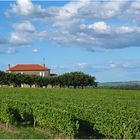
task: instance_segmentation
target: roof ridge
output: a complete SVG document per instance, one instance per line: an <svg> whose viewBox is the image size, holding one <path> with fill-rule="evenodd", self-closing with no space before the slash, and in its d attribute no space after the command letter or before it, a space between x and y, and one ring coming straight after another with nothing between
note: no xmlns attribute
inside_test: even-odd
<svg viewBox="0 0 140 140"><path fill-rule="evenodd" d="M15 64L18 65L42 65L40 64Z"/></svg>
<svg viewBox="0 0 140 140"><path fill-rule="evenodd" d="M44 65L38 64L18 64L14 66L9 69L9 71L12 70L10 71L14 71L18 70L16 71L23 70L23 71L26 70L26 71L29 70L29 71L33 70L31 71L36 70L49 70L49 68L47 67L42 66Z"/></svg>

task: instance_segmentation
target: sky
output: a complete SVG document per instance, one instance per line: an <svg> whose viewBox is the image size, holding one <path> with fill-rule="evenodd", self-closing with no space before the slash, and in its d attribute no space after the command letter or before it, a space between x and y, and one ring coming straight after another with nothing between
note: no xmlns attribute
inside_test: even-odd
<svg viewBox="0 0 140 140"><path fill-rule="evenodd" d="M61 74L73 71L81 71L96 77L96 81L101 82L130 81L140 81L140 0L64 0L55 0L50 1L46 0L33 0L35 1L27 0L10 0L0 1L0 70L5 71L8 67L8 63L12 66L19 64L43 64L45 59L46 66L50 68L52 73Z"/></svg>

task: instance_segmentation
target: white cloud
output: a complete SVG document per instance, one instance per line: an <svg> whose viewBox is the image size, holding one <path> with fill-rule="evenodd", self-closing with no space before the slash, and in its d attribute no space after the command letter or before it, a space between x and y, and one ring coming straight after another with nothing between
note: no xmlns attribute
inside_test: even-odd
<svg viewBox="0 0 140 140"><path fill-rule="evenodd" d="M9 17L13 14L20 16L28 17L33 18L39 18L44 17L44 14L48 14L47 13L46 9L44 9L40 6L42 5L37 5L33 4L31 0L16 0L16 3L12 4L11 5L11 9L6 11L5 14L8 18Z"/></svg>
<svg viewBox="0 0 140 140"><path fill-rule="evenodd" d="M86 5L88 5L90 2L90 0L81 0L74 2L74 1L67 4L59 10L59 13L57 18L64 19L71 18L78 14L78 10Z"/></svg>
<svg viewBox="0 0 140 140"><path fill-rule="evenodd" d="M122 64L122 67L127 68L130 66L127 64Z"/></svg>
<svg viewBox="0 0 140 140"><path fill-rule="evenodd" d="M32 51L33 53L37 53L38 51L38 49L34 48Z"/></svg>
<svg viewBox="0 0 140 140"><path fill-rule="evenodd" d="M50 67L54 72L65 73L63 72L78 71L82 71L86 73L93 74L95 75L95 73L108 72L114 70L112 71L116 71L123 70L121 71L125 72L129 71L133 69L133 70L138 71L140 67L139 63L135 64L126 62L123 63L119 62L107 62L95 64L95 63L93 64L92 62L92 64L84 62L80 62L82 63L77 63L76 65L76 63L63 66L57 65L58 66L54 65L56 66L50 66Z"/></svg>
<svg viewBox="0 0 140 140"><path fill-rule="evenodd" d="M17 0L17 4L15 4L12 6L13 10L14 13L18 13L22 15L28 15L32 14L34 10L34 6L30 0Z"/></svg>
<svg viewBox="0 0 140 140"><path fill-rule="evenodd" d="M56 7L42 8L41 5L39 5L33 4L31 0L17 0L16 3L11 5L11 10L7 12L12 13L19 15L26 16L31 16L35 18L39 16L39 15L44 17L47 16L53 16L58 20L67 20L73 18L90 18L88 17L96 18L100 18L104 19L107 18L111 18L120 14L124 7L127 3L127 1L112 0L103 2L100 1L86 0L73 1L69 2L63 6L61 7Z"/></svg>
<svg viewBox="0 0 140 140"><path fill-rule="evenodd" d="M110 27L104 22L102 21L100 22L96 22L90 25L88 25L88 28L91 29L95 30L97 32L106 33L110 31Z"/></svg>
<svg viewBox="0 0 140 140"><path fill-rule="evenodd" d="M83 69L88 67L90 65L87 63L80 63L72 66L75 68Z"/></svg>
<svg viewBox="0 0 140 140"><path fill-rule="evenodd" d="M102 1L93 1L91 0L89 4L87 5L86 5L80 9L79 10L79 15L82 17L92 19L92 18L96 19L94 18L99 19L108 19L118 16L120 16L123 11L125 6L126 6L127 2L127 1L114 0L104 1L100 2Z"/></svg>
<svg viewBox="0 0 140 140"><path fill-rule="evenodd" d="M18 32L12 32L10 36L9 43L13 44L14 46L14 44L17 45L25 45L29 44L30 40L26 35L27 34L22 34Z"/></svg>
<svg viewBox="0 0 140 140"><path fill-rule="evenodd" d="M26 20L21 22L13 24L14 31L10 33L8 40L7 39L8 44L13 46L14 45L23 46L31 44L32 40L36 38L36 34L38 34L38 32L36 30L35 26L29 21Z"/></svg>
<svg viewBox="0 0 140 140"><path fill-rule="evenodd" d="M85 24L81 24L80 27L80 29L86 29L86 25Z"/></svg>
<svg viewBox="0 0 140 140"><path fill-rule="evenodd" d="M17 47L10 46L12 47L5 45L6 46L2 45L4 46L0 46L0 54L14 54L18 52L16 48Z"/></svg>
<svg viewBox="0 0 140 140"><path fill-rule="evenodd" d="M136 69L140 67L139 63L135 64L134 64L130 62L122 62L124 63L120 62L105 62L107 63L102 64L104 63L93 64L85 63L81 63L75 64L71 66L70 67L72 68L80 71L80 70L97 72L100 71L98 72L102 71L106 71L114 69L124 69L122 70L126 71L133 68L133 69L137 68Z"/></svg>
<svg viewBox="0 0 140 140"><path fill-rule="evenodd" d="M7 54L15 54L17 51L15 47L8 47L6 51Z"/></svg>
<svg viewBox="0 0 140 140"><path fill-rule="evenodd" d="M95 51L102 51L110 49L116 49L130 47L140 47L139 35L140 37L140 25L139 27L140 19L139 21L140 13L140 0L129 1L129 0L119 1L121 0L97 1L89 0L71 1L63 6L51 6L45 8L32 2L31 0L17 0L16 3L12 4L11 9L7 11L9 15L15 14L26 20L14 25L15 31L10 34L10 43L21 44L29 44L34 39L49 40L58 44L62 46L80 46L84 47L88 50ZM29 20L33 20L39 22L45 23L44 26L47 26L47 29L43 29L42 31L37 31L37 26L36 28Z"/></svg>
<svg viewBox="0 0 140 140"><path fill-rule="evenodd" d="M135 0L137 1L132 2L131 7L134 11L134 8L136 10L140 10L140 0Z"/></svg>
<svg viewBox="0 0 140 140"><path fill-rule="evenodd" d="M116 32L121 33L128 33L137 32L138 30L137 31L138 27L125 26L121 26L117 28L116 31Z"/></svg>
<svg viewBox="0 0 140 140"><path fill-rule="evenodd" d="M115 62L111 62L108 64L106 64L107 67L111 69L120 69L127 70L131 68L134 64L126 62L126 63Z"/></svg>
<svg viewBox="0 0 140 140"><path fill-rule="evenodd" d="M34 32L35 30L35 28L30 21L23 21L23 22L15 24L14 25L15 30L23 32Z"/></svg>
<svg viewBox="0 0 140 140"><path fill-rule="evenodd" d="M116 68L117 66L117 64L113 63L109 64L109 67L112 68Z"/></svg>

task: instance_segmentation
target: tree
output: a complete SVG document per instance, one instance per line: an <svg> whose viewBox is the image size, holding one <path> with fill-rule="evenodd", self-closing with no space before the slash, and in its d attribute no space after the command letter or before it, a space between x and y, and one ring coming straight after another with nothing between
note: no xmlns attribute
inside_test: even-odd
<svg viewBox="0 0 140 140"><path fill-rule="evenodd" d="M25 84L29 85L30 87L31 88L34 83L34 77L29 75L23 75L24 83Z"/></svg>
<svg viewBox="0 0 140 140"><path fill-rule="evenodd" d="M39 87L43 87L43 77L38 76L34 76L34 81L35 85L37 85Z"/></svg>
<svg viewBox="0 0 140 140"><path fill-rule="evenodd" d="M59 85L59 78L57 76L53 77L49 76L48 78L48 82L52 87L52 88L57 85Z"/></svg>
<svg viewBox="0 0 140 140"><path fill-rule="evenodd" d="M7 77L6 73L2 71L0 71L0 85L4 85L8 84Z"/></svg>
<svg viewBox="0 0 140 140"><path fill-rule="evenodd" d="M62 87L62 85L65 86L69 86L67 87L72 86L75 88L79 87L84 88L86 86L95 86L96 84L95 79L96 78L82 72L69 72L71 73L66 73L62 75L59 76L59 85L60 83Z"/></svg>
<svg viewBox="0 0 140 140"><path fill-rule="evenodd" d="M48 77L44 77L43 80L43 85L44 87L45 85L46 89L49 84L49 78Z"/></svg>
<svg viewBox="0 0 140 140"><path fill-rule="evenodd" d="M63 87L67 86L68 88L70 85L70 74L68 73L64 73L66 74L61 75L58 77L58 81L60 88Z"/></svg>
<svg viewBox="0 0 140 140"><path fill-rule="evenodd" d="M21 87L21 84L25 83L24 82L24 76L21 74L7 74L9 83L14 85L14 87Z"/></svg>

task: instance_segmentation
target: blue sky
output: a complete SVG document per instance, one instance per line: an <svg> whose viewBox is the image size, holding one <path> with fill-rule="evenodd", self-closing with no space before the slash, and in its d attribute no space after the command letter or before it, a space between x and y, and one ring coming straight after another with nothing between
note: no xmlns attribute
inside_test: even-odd
<svg viewBox="0 0 140 140"><path fill-rule="evenodd" d="M53 1L41 0L43 1L20 0L15 1L0 1L0 69L5 71L7 69L7 65L10 64L13 66L17 64L43 64L43 58L45 58L45 62L48 67L51 68L52 73L62 74L63 73L73 71L82 71L89 74L94 75L99 82L118 81L135 81L140 80L140 4L140 0L134 0L133 1L127 0L122 1L114 0L109 0L101 1L93 0Z"/></svg>

